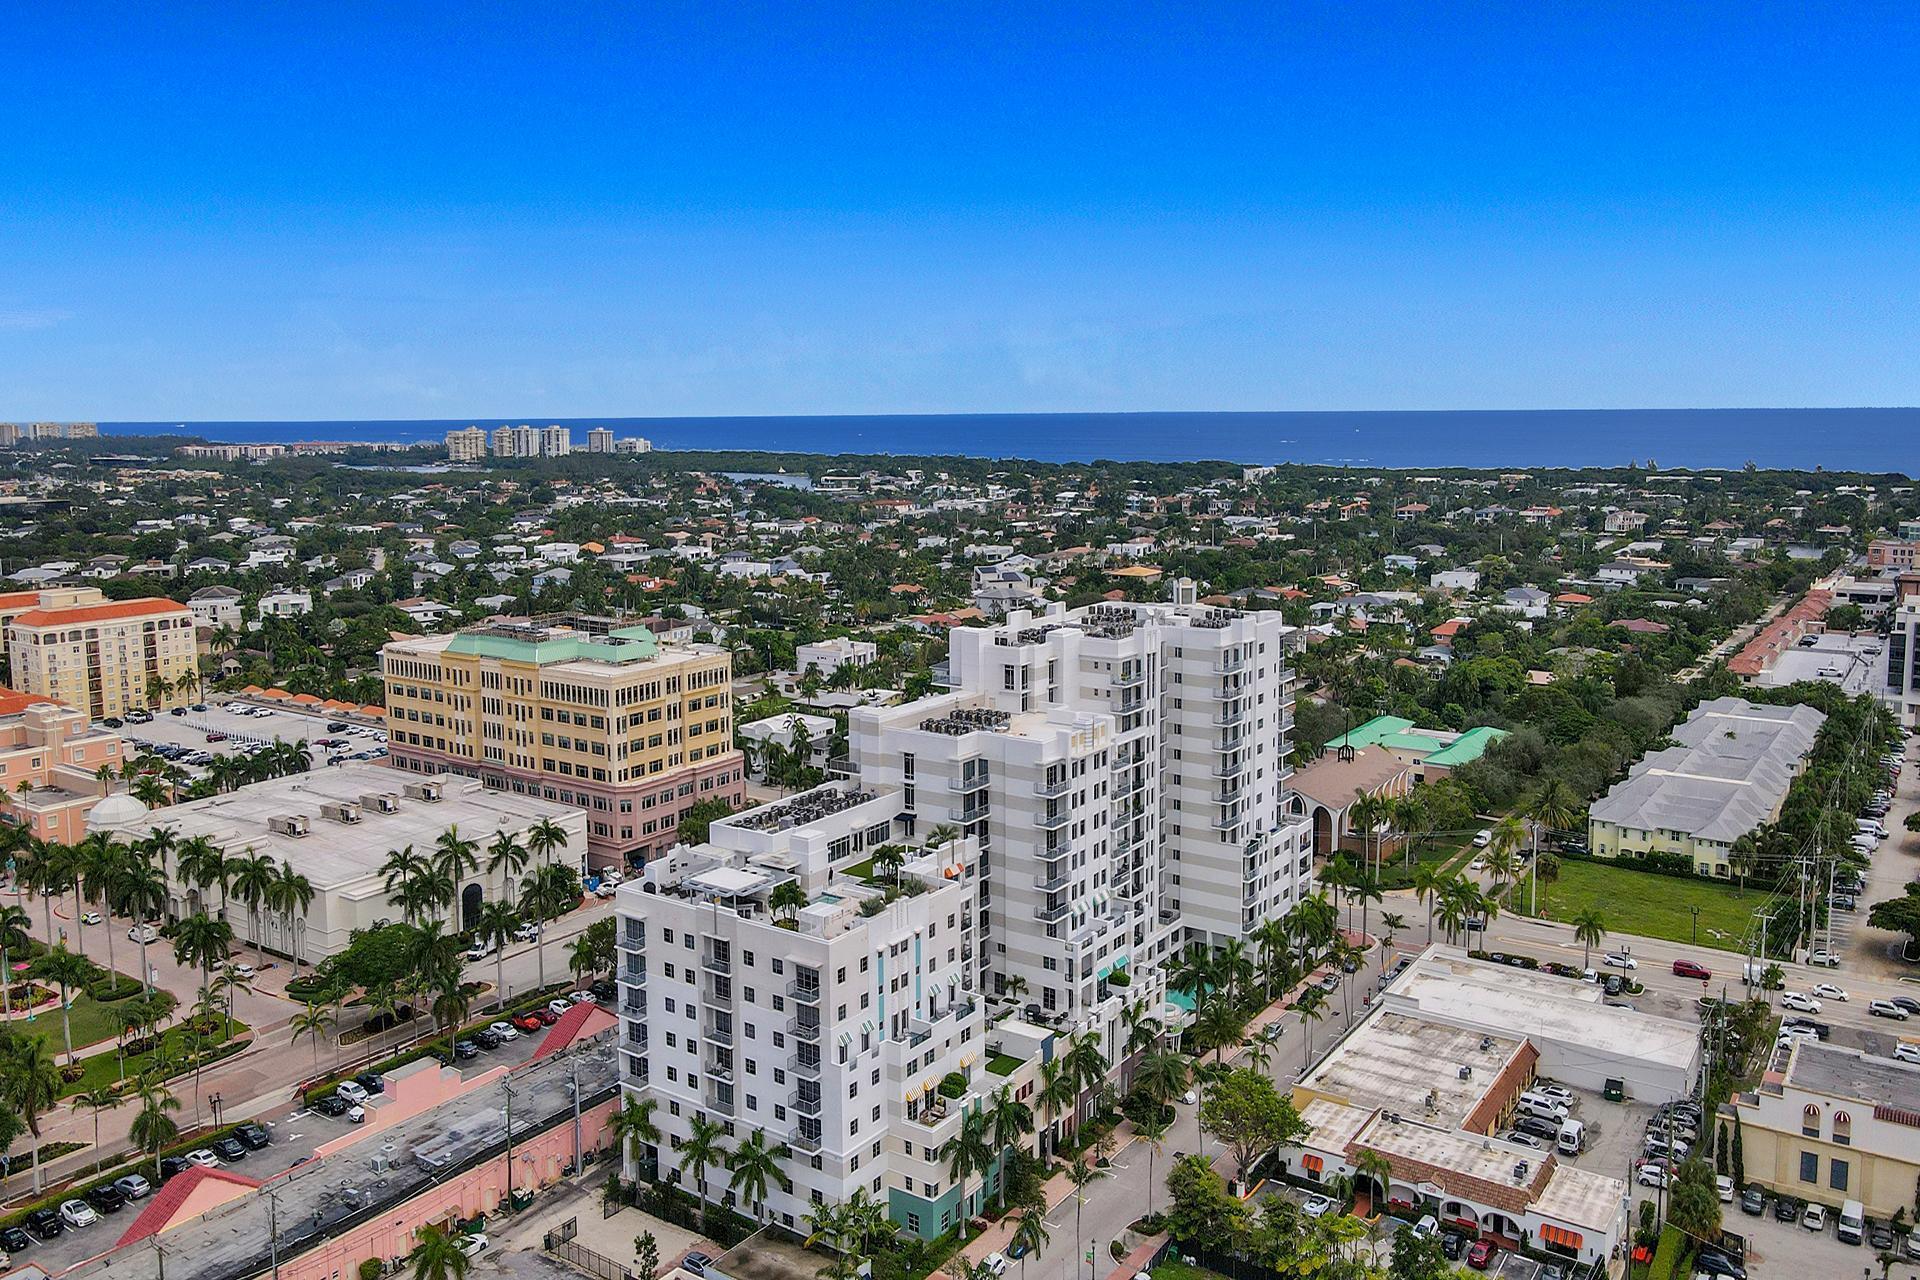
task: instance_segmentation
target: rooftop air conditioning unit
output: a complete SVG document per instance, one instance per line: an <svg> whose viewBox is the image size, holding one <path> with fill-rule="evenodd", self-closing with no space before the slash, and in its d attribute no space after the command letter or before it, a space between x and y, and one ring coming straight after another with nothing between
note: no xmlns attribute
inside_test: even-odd
<svg viewBox="0 0 1920 1280"><path fill-rule="evenodd" d="M269 818L268 825L270 831L291 837L304 837L310 833L310 820L304 815L283 815Z"/></svg>
<svg viewBox="0 0 1920 1280"><path fill-rule="evenodd" d="M1470 1065L1463 1065L1458 1068L1457 1074L1459 1079L1464 1081L1472 1078L1472 1069Z"/></svg>
<svg viewBox="0 0 1920 1280"><path fill-rule="evenodd" d="M370 793L361 796L359 802L364 809L369 809L377 813L391 814L399 811L398 797L390 793Z"/></svg>
<svg viewBox="0 0 1920 1280"><path fill-rule="evenodd" d="M425 781L406 784L403 789L405 794L426 802L437 802L443 799L443 784L438 781Z"/></svg>
<svg viewBox="0 0 1920 1280"><path fill-rule="evenodd" d="M360 806L352 802L329 802L319 806L322 816L346 825L356 824L361 821L362 816Z"/></svg>

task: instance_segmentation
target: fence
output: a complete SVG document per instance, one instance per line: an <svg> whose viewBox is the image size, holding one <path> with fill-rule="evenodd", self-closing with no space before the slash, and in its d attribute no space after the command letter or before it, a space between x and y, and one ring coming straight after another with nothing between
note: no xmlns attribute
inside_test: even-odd
<svg viewBox="0 0 1920 1280"><path fill-rule="evenodd" d="M634 1273L623 1265L571 1239L562 1239L557 1232L549 1232L544 1241L546 1251L577 1269L603 1280L635 1280Z"/></svg>

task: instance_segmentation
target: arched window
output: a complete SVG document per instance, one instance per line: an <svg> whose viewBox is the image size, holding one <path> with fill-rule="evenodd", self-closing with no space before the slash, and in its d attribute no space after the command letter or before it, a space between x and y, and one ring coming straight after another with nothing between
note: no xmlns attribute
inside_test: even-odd
<svg viewBox="0 0 1920 1280"><path fill-rule="evenodd" d="M1809 1137L1819 1137L1821 1132L1821 1113L1818 1105L1810 1103L1803 1108L1802 1127L1802 1135Z"/></svg>
<svg viewBox="0 0 1920 1280"><path fill-rule="evenodd" d="M1832 1120L1832 1141L1840 1145L1850 1145L1850 1132L1851 1118L1849 1113L1845 1111L1835 1111Z"/></svg>

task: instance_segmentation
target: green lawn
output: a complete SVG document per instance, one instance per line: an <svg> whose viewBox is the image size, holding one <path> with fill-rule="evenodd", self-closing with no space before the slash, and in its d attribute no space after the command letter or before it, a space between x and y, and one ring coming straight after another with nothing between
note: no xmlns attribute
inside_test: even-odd
<svg viewBox="0 0 1920 1280"><path fill-rule="evenodd" d="M80 1080L63 1086L62 1096L116 1084L123 1079L122 1063L118 1052L110 1051L79 1060L85 1073ZM176 1026L167 1030L163 1037L170 1060L180 1061L190 1049L190 1034L184 1026ZM124 1077L131 1080L152 1062L151 1052L127 1057L124 1064ZM247 1025L237 1020L226 1020L226 1036L218 1040L217 1044L224 1044L248 1032ZM217 1043L210 1038L201 1042L203 1047L210 1048ZM64 1065L64 1053L55 1059Z"/></svg>
<svg viewBox="0 0 1920 1280"><path fill-rule="evenodd" d="M1652 874L1596 862L1562 859L1559 877L1552 883L1540 885L1539 898L1542 917L1565 922L1589 907L1596 908L1609 932L1629 933L1687 943L1696 941L1694 907L1698 908L1697 945L1738 951L1742 949L1751 913L1765 902L1765 894L1750 888L1742 896L1733 886ZM1513 892L1518 906L1524 907L1528 888L1523 880Z"/></svg>

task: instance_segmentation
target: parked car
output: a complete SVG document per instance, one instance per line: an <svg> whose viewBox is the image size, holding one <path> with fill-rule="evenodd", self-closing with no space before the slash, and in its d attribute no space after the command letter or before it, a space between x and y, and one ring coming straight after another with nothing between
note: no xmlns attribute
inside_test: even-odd
<svg viewBox="0 0 1920 1280"><path fill-rule="evenodd" d="M477 1232L470 1232L456 1236L456 1246L470 1259L475 1258L489 1247L490 1242L484 1234Z"/></svg>
<svg viewBox="0 0 1920 1280"><path fill-rule="evenodd" d="M477 1057L479 1051L477 1046L470 1040L463 1038L455 1041L453 1050L456 1061L467 1061Z"/></svg>
<svg viewBox="0 0 1920 1280"><path fill-rule="evenodd" d="M42 1207L29 1212L24 1220L26 1228L35 1236L44 1241L58 1237L64 1231L64 1223L56 1210L50 1207Z"/></svg>
<svg viewBox="0 0 1920 1280"><path fill-rule="evenodd" d="M1777 1221L1790 1223L1796 1221L1800 1214L1801 1206L1797 1200L1790 1196L1781 1196L1775 1201L1774 1210L1774 1216Z"/></svg>
<svg viewBox="0 0 1920 1280"><path fill-rule="evenodd" d="M1450 1261L1459 1261L1465 1253L1468 1243L1467 1236L1455 1230L1448 1230L1442 1233L1441 1242L1443 1256Z"/></svg>
<svg viewBox="0 0 1920 1280"><path fill-rule="evenodd" d="M1822 1002L1807 993L1793 991L1783 992L1781 999L1782 1007L1815 1014L1822 1012Z"/></svg>
<svg viewBox="0 0 1920 1280"><path fill-rule="evenodd" d="M536 1032L542 1028L544 1024L536 1014L530 1012L518 1015L511 1020L514 1027L520 1031L529 1033Z"/></svg>
<svg viewBox="0 0 1920 1280"><path fill-rule="evenodd" d="M495 1035L503 1043L519 1039L519 1030L509 1021L503 1021L492 1022L487 1029Z"/></svg>
<svg viewBox="0 0 1920 1280"><path fill-rule="evenodd" d="M198 1165L202 1167L218 1167L221 1162L217 1154L209 1148L199 1148L187 1153L185 1158L189 1164Z"/></svg>
<svg viewBox="0 0 1920 1280"><path fill-rule="evenodd" d="M376 1072L369 1071L356 1075L353 1079L370 1095L379 1095L385 1093L385 1081L383 1076Z"/></svg>
<svg viewBox="0 0 1920 1280"><path fill-rule="evenodd" d="M1838 967L1841 962L1838 955L1825 948L1813 950L1806 962L1807 964L1822 967Z"/></svg>
<svg viewBox="0 0 1920 1280"><path fill-rule="evenodd" d="M161 1158L159 1162L159 1172L163 1183L183 1172L190 1166L183 1156L167 1156Z"/></svg>
<svg viewBox="0 0 1920 1280"><path fill-rule="evenodd" d="M116 1179L113 1184L129 1202L145 1198L152 1191L151 1184L140 1174L129 1174ZM4 1241L0 1241L0 1245L4 1245Z"/></svg>
<svg viewBox="0 0 1920 1280"><path fill-rule="evenodd" d="M471 1039L476 1046L483 1050L490 1051L499 1047L502 1042L499 1036L494 1033L490 1028L481 1028L472 1034Z"/></svg>
<svg viewBox="0 0 1920 1280"><path fill-rule="evenodd" d="M1826 1225L1826 1208L1818 1203L1808 1203L1805 1208L1801 1221L1803 1227L1809 1231L1824 1232Z"/></svg>
<svg viewBox="0 0 1920 1280"><path fill-rule="evenodd" d="M1695 1275L1703 1275L1720 1280L1747 1280L1746 1267L1723 1251L1712 1248L1703 1248L1696 1255L1692 1264Z"/></svg>
<svg viewBox="0 0 1920 1280"><path fill-rule="evenodd" d="M321 1115L336 1118L343 1117L351 1105L347 1100L336 1093L330 1093L319 1098L312 1103L312 1110Z"/></svg>
<svg viewBox="0 0 1920 1280"><path fill-rule="evenodd" d="M110 1183L94 1187L85 1194L85 1201L101 1214L115 1213L127 1204L127 1196L115 1185Z"/></svg>
<svg viewBox="0 0 1920 1280"><path fill-rule="evenodd" d="M1317 1218L1332 1212L1335 1208L1335 1203L1330 1197L1323 1194L1317 1194L1308 1198L1303 1207L1303 1215L1309 1218Z"/></svg>
<svg viewBox="0 0 1920 1280"><path fill-rule="evenodd" d="M229 1136L213 1143L213 1148L223 1161L230 1163L244 1160L249 1152L248 1147L235 1137Z"/></svg>
<svg viewBox="0 0 1920 1280"><path fill-rule="evenodd" d="M1666 1168L1657 1162L1650 1161L1639 1166L1636 1171L1635 1179L1638 1184L1657 1189L1664 1189L1668 1184L1668 1174Z"/></svg>
<svg viewBox="0 0 1920 1280"><path fill-rule="evenodd" d="M1629 970L1637 970L1637 959L1628 953L1622 952L1609 952L1604 958L1604 963L1609 966Z"/></svg>
<svg viewBox="0 0 1920 1280"><path fill-rule="evenodd" d="M1908 1010L1900 1005L1890 1000L1876 1000L1869 1003L1868 1008L1869 1015L1904 1021L1910 1016Z"/></svg>
<svg viewBox="0 0 1920 1280"><path fill-rule="evenodd" d="M530 1012L529 1016L536 1018L542 1026L550 1026L558 1021L560 1015L556 1013L549 1007L544 1006Z"/></svg>
<svg viewBox="0 0 1920 1280"><path fill-rule="evenodd" d="M1517 1145L1537 1150L1543 1149L1544 1144L1542 1139L1514 1128L1503 1135L1505 1140Z"/></svg>
<svg viewBox="0 0 1920 1280"><path fill-rule="evenodd" d="M1486 1270L1490 1268L1494 1254L1495 1247L1491 1241L1483 1239L1475 1242L1468 1252L1466 1260L1469 1266L1477 1270Z"/></svg>
<svg viewBox="0 0 1920 1280"><path fill-rule="evenodd" d="M1718 1175L1716 1179L1716 1193L1721 1203L1726 1204L1732 1203L1734 1199L1735 1187L1733 1179L1726 1175Z"/></svg>
<svg viewBox="0 0 1920 1280"><path fill-rule="evenodd" d="M355 1080L347 1080L339 1083L336 1087L336 1093L351 1104L357 1104L364 1103L368 1097L368 1091Z"/></svg>
<svg viewBox="0 0 1920 1280"><path fill-rule="evenodd" d="M683 1258L680 1268L695 1276L705 1276L707 1267L714 1261L707 1255L698 1251L691 1251Z"/></svg>
<svg viewBox="0 0 1920 1280"><path fill-rule="evenodd" d="M1765 1195L1758 1187L1749 1187L1740 1195L1740 1205L1742 1212L1750 1216L1761 1216L1765 1210Z"/></svg>
<svg viewBox="0 0 1920 1280"><path fill-rule="evenodd" d="M0 1230L0 1248L10 1253L19 1253L32 1247L32 1239L21 1227L9 1227Z"/></svg>
<svg viewBox="0 0 1920 1280"><path fill-rule="evenodd" d="M1482 829L1475 834L1472 840L1473 848L1486 848L1491 844L1493 836L1491 829Z"/></svg>
<svg viewBox="0 0 1920 1280"><path fill-rule="evenodd" d="M568 1012L572 1006L568 1000L557 998L548 1002L547 1009L558 1017Z"/></svg>
<svg viewBox="0 0 1920 1280"><path fill-rule="evenodd" d="M77 1199L70 1199L63 1202L59 1208L60 1218L66 1226L77 1229L83 1228L98 1222L100 1216L94 1208L83 1200Z"/></svg>

